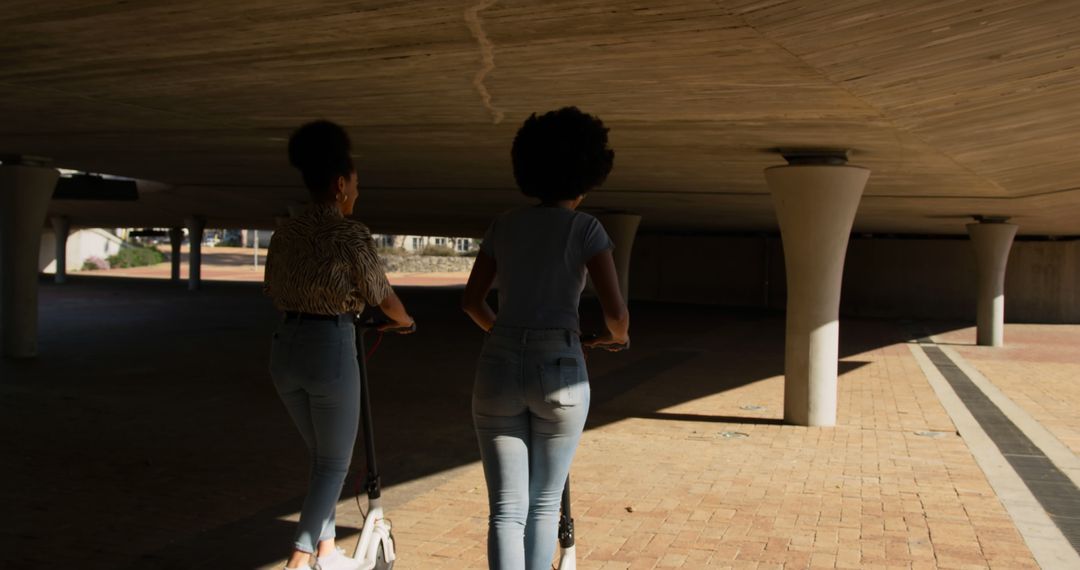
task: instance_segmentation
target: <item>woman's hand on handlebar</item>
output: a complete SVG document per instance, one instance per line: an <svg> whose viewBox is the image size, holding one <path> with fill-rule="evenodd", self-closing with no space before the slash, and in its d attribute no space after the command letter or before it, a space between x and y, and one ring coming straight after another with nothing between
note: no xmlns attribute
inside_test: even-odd
<svg viewBox="0 0 1080 570"><path fill-rule="evenodd" d="M630 340L628 336L624 338L616 338L610 332L583 341L583 346L592 349L601 349L613 352L618 352L629 348Z"/></svg>
<svg viewBox="0 0 1080 570"><path fill-rule="evenodd" d="M390 321L379 325L377 329L382 332L392 332L398 334L413 334L416 330L416 322L410 316L407 321Z"/></svg>

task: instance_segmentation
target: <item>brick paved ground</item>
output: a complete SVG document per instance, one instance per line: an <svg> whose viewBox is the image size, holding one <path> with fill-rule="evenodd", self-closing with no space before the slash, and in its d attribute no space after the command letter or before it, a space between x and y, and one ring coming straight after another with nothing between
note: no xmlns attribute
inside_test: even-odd
<svg viewBox="0 0 1080 570"><path fill-rule="evenodd" d="M595 402L573 474L582 568L828 568L1035 568L1030 554L908 352L902 327L888 321L844 320L841 335L840 424L836 429L808 429L780 425L783 316L698 307L635 304L633 351L590 357ZM0 498L9 521L0 531L0 549L9 555L4 567L70 566L84 568L274 568L286 553L307 472L303 448L266 378L268 336L277 318L254 284L209 283L197 294L163 281L76 277L65 287L42 282L41 358L30 362L0 361L0 443L8 456ZM472 366L482 340L456 308L456 291L404 289L400 293L421 323L419 335L386 339L371 364L376 427L388 507L402 548L398 569L479 568L483 565L486 500L468 413ZM355 537L360 515L346 499L339 508L339 531L346 544ZM586 328L595 326L597 309L586 303ZM916 431L943 431L939 438L917 437ZM748 439L724 438L724 431L742 431Z"/></svg>
<svg viewBox="0 0 1080 570"><path fill-rule="evenodd" d="M954 348L1007 396L1031 415L1074 453L1080 454L1080 379L1080 327L1070 326L1011 324L1006 326L1005 347L995 348L975 346L975 329L970 327L950 332L940 336L941 341L958 344Z"/></svg>
<svg viewBox="0 0 1080 570"><path fill-rule="evenodd" d="M905 347L878 337L883 346L848 356L840 385L840 427L808 430L753 419L780 417L782 378L775 376L651 412L651 402L664 399L663 393L735 373L742 364L723 352L712 354L708 347L727 342L724 331L694 339L699 355L618 399L606 410L641 410L618 421L587 431L572 473L581 567L610 569L663 568L1037 568L1026 547ZM484 568L485 499L482 472L478 467L394 511L397 533L408 546L401 558L408 568ZM863 335L890 335L890 331L876 323L859 322L848 325ZM944 431L942 438L917 437L915 431ZM748 433L749 439L725 439L724 431ZM766 407L757 413L741 409L748 405Z"/></svg>

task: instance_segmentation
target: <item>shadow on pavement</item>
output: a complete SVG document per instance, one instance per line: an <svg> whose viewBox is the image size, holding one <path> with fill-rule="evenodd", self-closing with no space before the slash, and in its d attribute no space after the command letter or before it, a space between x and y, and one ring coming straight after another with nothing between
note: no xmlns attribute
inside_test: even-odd
<svg viewBox="0 0 1080 570"><path fill-rule="evenodd" d="M267 367L271 333L279 318L256 283L207 282L203 291L192 293L169 281L72 276L67 286L41 281L40 356L37 360L0 362L0 439L8 457L0 499L11 516L0 537L0 549L28 565L78 561L80 568L173 568L220 567L253 568L273 563L286 555L295 525L282 519L298 511L309 468L304 447L271 386ZM588 356L594 396L588 430L630 417L682 421L780 424L780 416L754 418L730 414L702 415L665 412L671 406L783 374L784 321L782 313L636 302L632 307L634 348L626 353L593 352ZM378 452L385 485L387 503L401 502L438 484L426 482L479 459L471 424L470 397L473 369L484 336L459 312L457 288L398 289L420 325L418 335L385 338L369 365ZM841 334L841 357L904 340L902 327L883 321L845 319ZM595 301L583 301L583 330L597 330L600 317ZM363 452L358 448L352 469L362 472ZM339 526L344 536L357 530Z"/></svg>

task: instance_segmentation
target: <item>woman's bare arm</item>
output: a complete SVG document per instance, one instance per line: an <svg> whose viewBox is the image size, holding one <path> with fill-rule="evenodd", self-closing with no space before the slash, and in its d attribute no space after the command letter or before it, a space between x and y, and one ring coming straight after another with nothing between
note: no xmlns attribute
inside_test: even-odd
<svg viewBox="0 0 1080 570"><path fill-rule="evenodd" d="M478 255L474 264L463 295L461 307L478 326L485 331L490 331L495 323L496 315L487 302L487 296L490 291L496 275L496 263L494 258L481 251Z"/></svg>
<svg viewBox="0 0 1080 570"><path fill-rule="evenodd" d="M404 306L392 288L390 292L378 306L392 322L385 327L394 328L406 328L411 327L414 323L414 319L409 315Z"/></svg>
<svg viewBox="0 0 1080 570"><path fill-rule="evenodd" d="M609 333L589 343L590 347L608 344L627 344L629 340L629 313L621 292L612 254L610 250L606 250L591 258L587 263L587 268L592 279L594 287L600 301Z"/></svg>

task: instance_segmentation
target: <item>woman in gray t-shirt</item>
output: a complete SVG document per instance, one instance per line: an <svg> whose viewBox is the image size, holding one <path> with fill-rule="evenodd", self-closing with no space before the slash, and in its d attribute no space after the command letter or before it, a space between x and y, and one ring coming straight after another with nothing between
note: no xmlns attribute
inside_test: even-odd
<svg viewBox="0 0 1080 570"><path fill-rule="evenodd" d="M614 153L607 145L607 130L599 119L571 107L528 118L514 138L512 156L515 178L523 194L540 201L534 206L515 209L497 216L488 229L464 294L462 308L488 335L478 362L473 395L473 415L487 483L490 509L488 543L489 567L497 569L547 570L553 558L561 493L589 410L590 392L580 339L578 304L587 272L592 278L603 309L608 332L588 345L602 347L628 344L629 315L621 295L612 255L613 244L595 217L575 211L587 192L603 183L611 169ZM485 300L496 279L498 283L499 312L497 316Z"/></svg>

